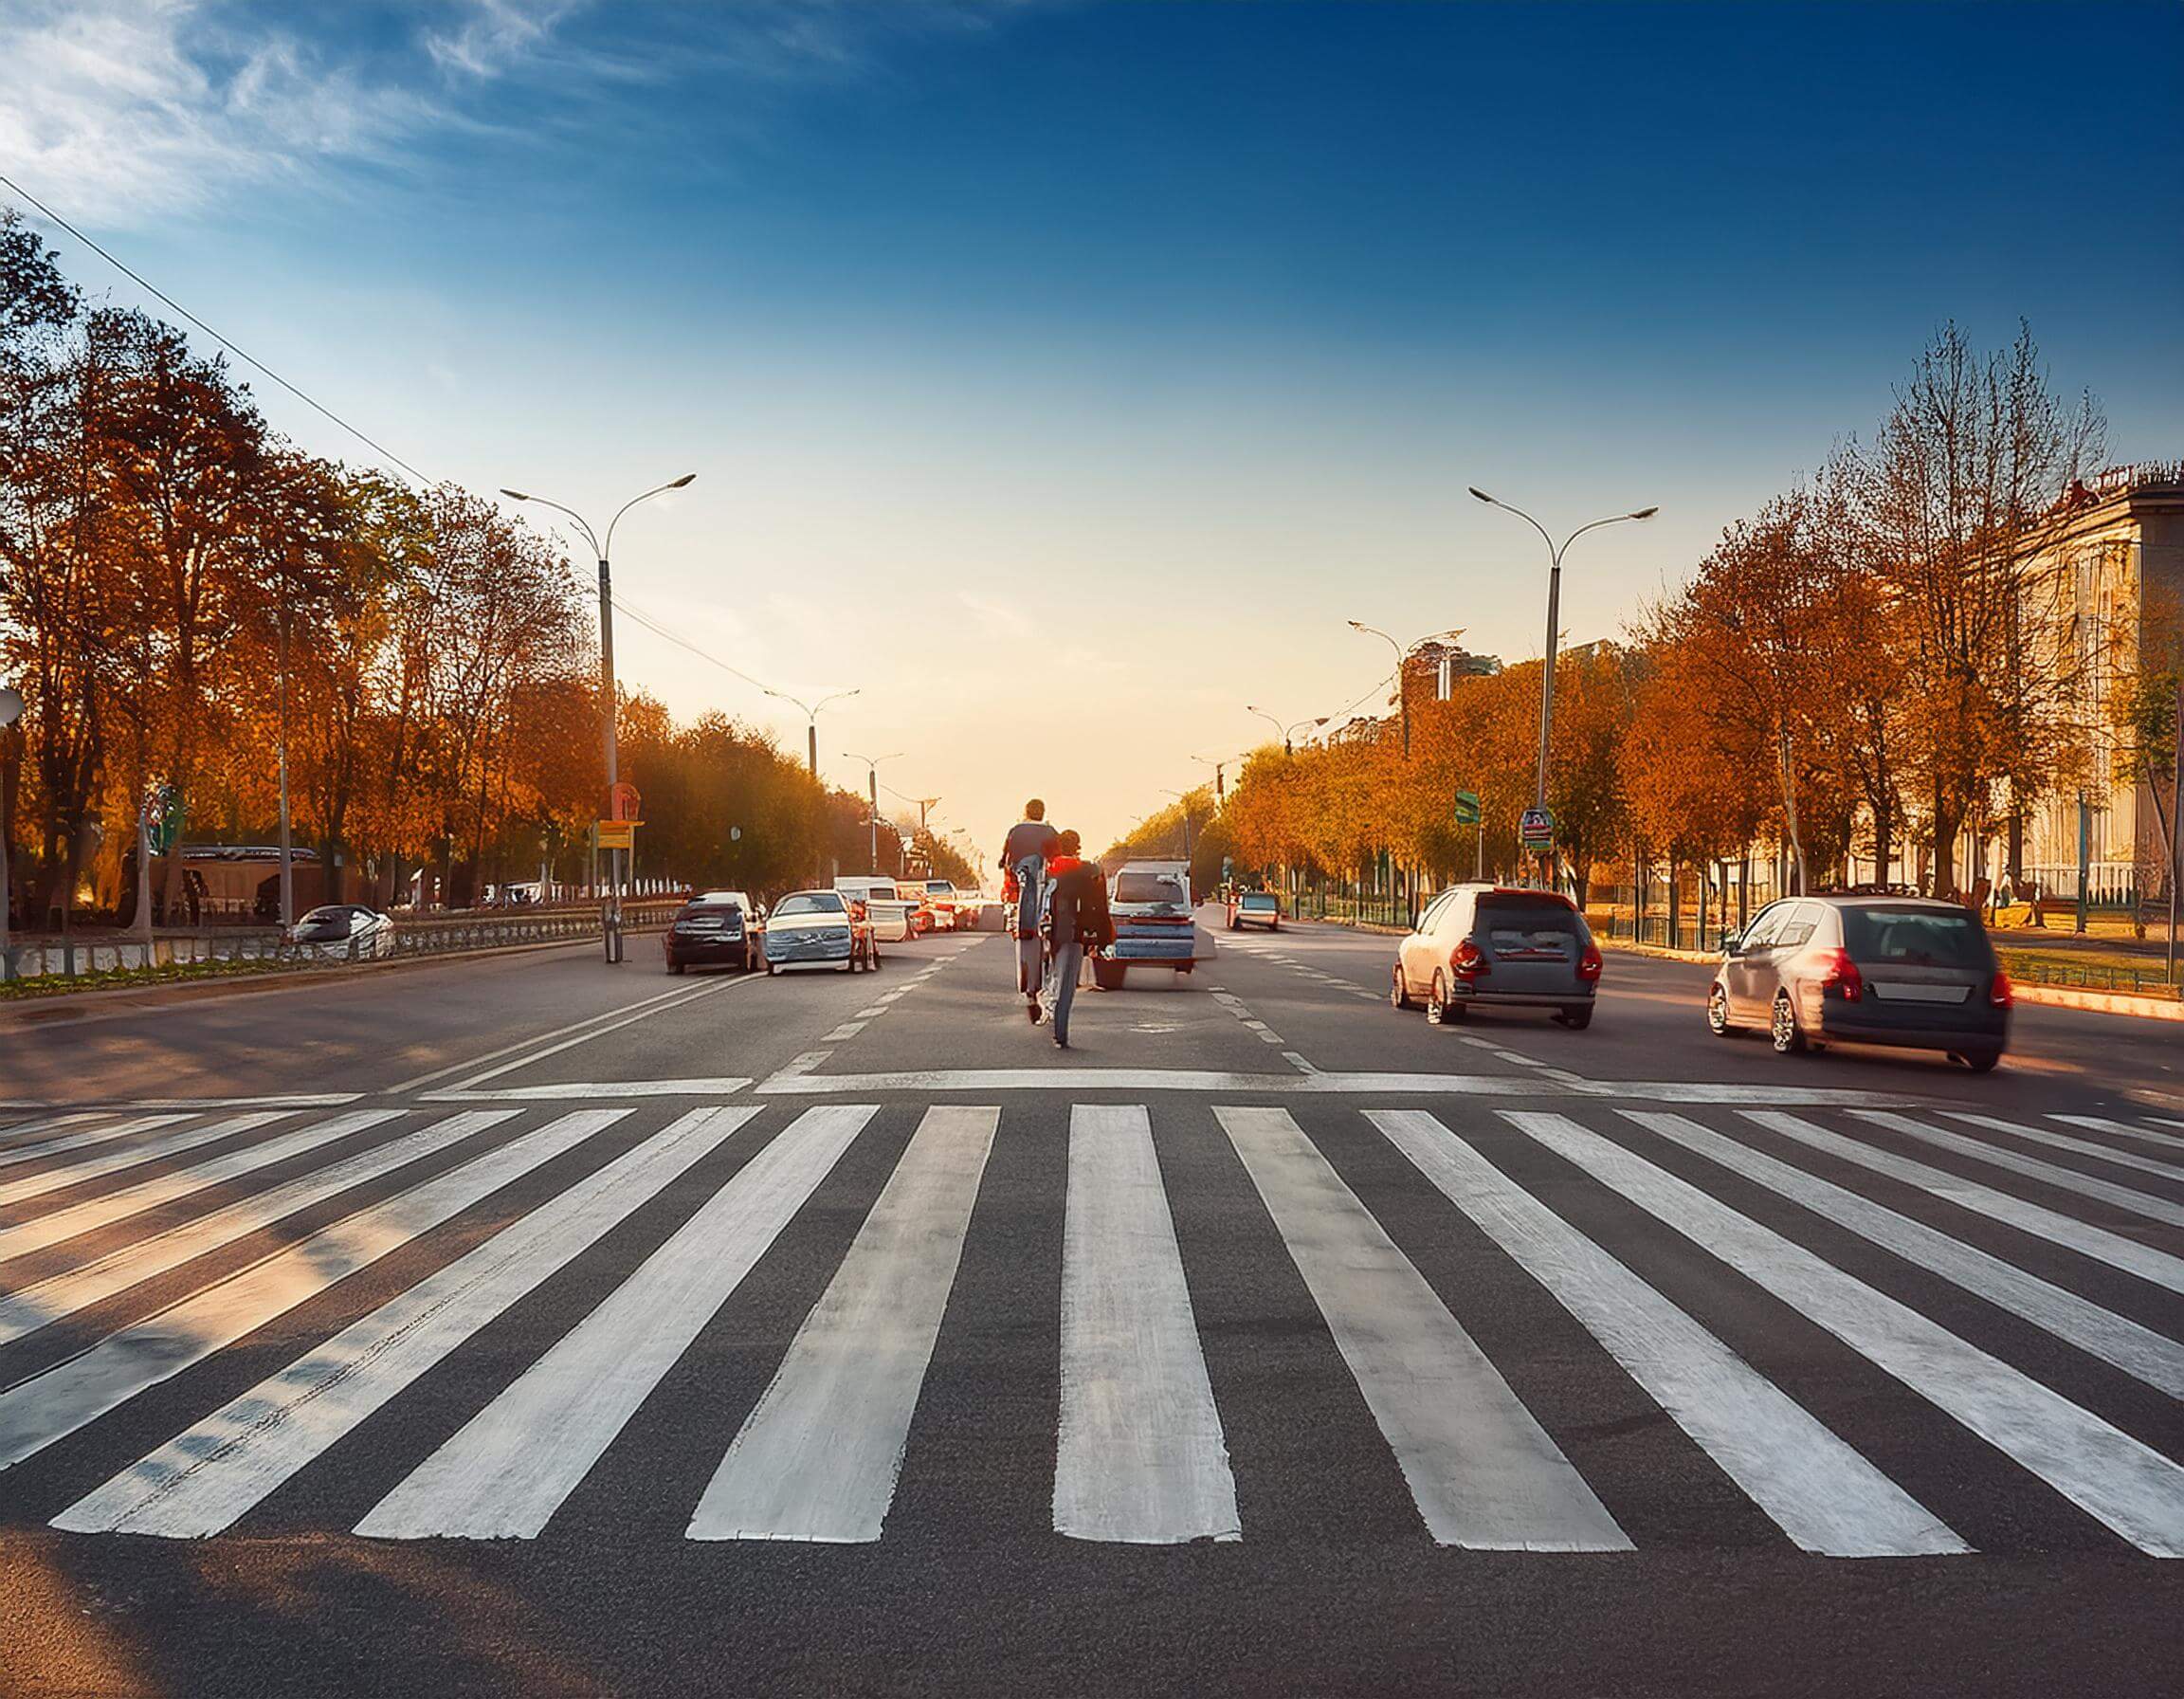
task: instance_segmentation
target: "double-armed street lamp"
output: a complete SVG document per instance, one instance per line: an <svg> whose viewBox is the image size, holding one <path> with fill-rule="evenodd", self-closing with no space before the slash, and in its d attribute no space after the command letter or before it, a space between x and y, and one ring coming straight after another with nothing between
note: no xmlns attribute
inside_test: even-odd
<svg viewBox="0 0 2184 1699"><path fill-rule="evenodd" d="M862 761L867 765L870 841L870 873L877 878L878 870L878 853L877 833L878 820L877 798L877 768L883 761L901 758L902 752L894 752L877 757L844 751L843 758Z"/></svg>
<svg viewBox="0 0 2184 1699"><path fill-rule="evenodd" d="M1293 755L1293 740L1295 733L1305 727L1320 728L1327 724L1332 716L1308 717L1284 727L1282 722L1273 715L1247 703L1245 711L1267 721L1283 738L1285 756Z"/></svg>
<svg viewBox="0 0 2184 1699"><path fill-rule="evenodd" d="M572 520L593 551L597 565L602 676L604 741L610 807L619 782L616 731L616 685L613 657L610 553L615 524L631 507L655 496L684 487L695 480L693 472L644 492L625 502L613 515L602 539L580 514L559 502L503 487L500 493L514 501L534 502L555 509ZM610 890L602 909L606 959L616 964L624 959L621 921L622 850L612 848L610 852Z"/></svg>
<svg viewBox="0 0 2184 1699"><path fill-rule="evenodd" d="M1544 812L1547 805L1550 739L1558 631L1559 581L1563 556L1570 544L1586 532L1617 522L1647 521L1658 513L1657 505L1603 518L1579 526L1557 544L1542 524L1528 513L1499 500L1472 485L1468 492L1479 501L1509 511L1532 525L1549 545L1551 563L1546 617L1545 651L1537 767L1535 809Z"/></svg>
<svg viewBox="0 0 2184 1699"><path fill-rule="evenodd" d="M1376 636L1389 643L1395 658L1394 677L1401 720L1404 755L1409 757L1411 744L1411 728L1406 683L1407 665L1411 656L1428 644L1446 640L1452 642L1463 635L1463 628L1430 633L1406 646L1385 631L1354 619L1345 622L1359 633Z"/></svg>
<svg viewBox="0 0 2184 1699"><path fill-rule="evenodd" d="M768 688L765 694L794 705L808 715L808 769L813 777L817 777L816 734L816 719L819 712L830 703L861 694L861 687L832 693L810 704L785 692Z"/></svg>

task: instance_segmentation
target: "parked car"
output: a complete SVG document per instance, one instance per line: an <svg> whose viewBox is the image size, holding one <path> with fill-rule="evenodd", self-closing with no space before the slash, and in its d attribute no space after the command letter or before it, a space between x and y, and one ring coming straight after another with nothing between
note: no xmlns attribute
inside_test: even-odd
<svg viewBox="0 0 2184 1699"><path fill-rule="evenodd" d="M953 932L962 928L959 905L960 896L952 881L944 879L929 879L922 882L926 903L933 912L937 928Z"/></svg>
<svg viewBox="0 0 2184 1699"><path fill-rule="evenodd" d="M1093 956L1095 986L1109 990L1121 988L1131 966L1156 966L1188 975L1195 965L1195 923L1190 891L1188 864L1180 861L1132 861L1124 864L1110 880L1109 904L1116 940Z"/></svg>
<svg viewBox="0 0 2184 1699"><path fill-rule="evenodd" d="M1743 1026L1763 1027L1778 1053L1794 1053L1843 1041L1942 1050L1980 1073L1993 1070L2007 1049L2011 989L1976 914L1954 902L1896 896L1814 896L1779 900L1760 911L1740 934L1724 939L1723 959L1707 995L1707 1025L1720 1036Z"/></svg>
<svg viewBox="0 0 2184 1699"><path fill-rule="evenodd" d="M388 916L362 905L337 904L311 909L293 923L285 937L300 954L334 960L358 960L391 957L396 948L394 922Z"/></svg>
<svg viewBox="0 0 2184 1699"><path fill-rule="evenodd" d="M904 942L916 937L915 905L901 899L896 880L868 876L844 875L834 880L834 889L862 903L878 940L888 942Z"/></svg>
<svg viewBox="0 0 2184 1699"><path fill-rule="evenodd" d="M852 917L850 898L836 890L802 890L784 895L769 912L762 940L762 955L769 977L792 966L831 964L852 974L869 965L871 929Z"/></svg>
<svg viewBox="0 0 2184 1699"><path fill-rule="evenodd" d="M1591 1024L1604 959L1581 915L1568 899L1549 891L1470 883L1444 890L1429 902L1414 929L1399 942L1390 1000L1396 1009L1412 1009L1423 999L1428 1020L1435 1025L1465 1017L1473 1008L1548 1008L1560 1023L1580 1031Z"/></svg>
<svg viewBox="0 0 2184 1699"><path fill-rule="evenodd" d="M682 975L691 966L730 966L746 973L760 964L760 932L755 905L742 892L706 892L686 903L673 918L662 938L667 972Z"/></svg>
<svg viewBox="0 0 2184 1699"><path fill-rule="evenodd" d="M1227 901L1227 927L1233 932L1247 925L1261 925L1271 931L1279 931L1281 923L1280 902L1277 893L1262 891L1231 892Z"/></svg>

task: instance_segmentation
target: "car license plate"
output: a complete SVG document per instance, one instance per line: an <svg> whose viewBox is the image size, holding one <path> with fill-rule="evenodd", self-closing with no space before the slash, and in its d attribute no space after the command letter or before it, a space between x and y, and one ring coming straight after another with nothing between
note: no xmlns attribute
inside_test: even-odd
<svg viewBox="0 0 2184 1699"><path fill-rule="evenodd" d="M1889 1001L1938 1004L1961 1004L1966 1000L1971 987L1963 985L1946 985L1874 980L1871 989L1880 999Z"/></svg>

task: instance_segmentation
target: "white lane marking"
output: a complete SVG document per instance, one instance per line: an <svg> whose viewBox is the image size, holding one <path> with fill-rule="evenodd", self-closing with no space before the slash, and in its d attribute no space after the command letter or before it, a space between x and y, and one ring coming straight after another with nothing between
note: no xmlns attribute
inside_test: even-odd
<svg viewBox="0 0 2184 1699"><path fill-rule="evenodd" d="M0 1298L0 1343L8 1343L64 1316L241 1238L282 1218L512 1118L516 1109L464 1112L185 1222L166 1232L117 1250Z"/></svg>
<svg viewBox="0 0 2184 1699"><path fill-rule="evenodd" d="M679 984L669 990L534 1034L479 1055L454 1062L385 1088L385 1095L405 1094L452 1074L506 1057L618 1016L628 1015L688 996L695 988Z"/></svg>
<svg viewBox="0 0 2184 1699"><path fill-rule="evenodd" d="M119 1532L189 1539L219 1534L498 1315L579 1255L760 1111L754 1107L695 1109L636 1145L220 1409L53 1518L52 1526L77 1532Z"/></svg>
<svg viewBox="0 0 2184 1699"><path fill-rule="evenodd" d="M2176 1292L2184 1293L2184 1261L2119 1234L1955 1174L1850 1139L1792 1114L1747 1109L1746 1118L1766 1128L1918 1189L1926 1194L2059 1245Z"/></svg>
<svg viewBox="0 0 2184 1699"><path fill-rule="evenodd" d="M846 1041L864 1030L869 1021L863 1019L854 1019L838 1026L824 1036L824 1041L830 1042Z"/></svg>
<svg viewBox="0 0 2184 1699"><path fill-rule="evenodd" d="M696 1002L755 982L755 976L725 979L689 991L677 1000L658 1000L632 1013L465 1077L453 1089L469 1090L500 1076L529 1067L575 1047L630 1027L660 1014L677 1012Z"/></svg>
<svg viewBox="0 0 2184 1699"><path fill-rule="evenodd" d="M753 1087L756 1095L866 1094L890 1091L984 1092L1032 1090L1210 1091L1356 1095L1442 1094L1542 1097L1578 1096L1676 1103L1695 1102L1800 1106L1845 1106L1876 1103L1902 1104L1917 1100L1860 1088L1802 1086L1709 1086L1677 1082L1635 1082L1548 1079L1538 1073L1479 1075L1379 1071L1322 1072L1307 1075L1220 1070L1101 1068L938 1069L864 1073L820 1074L810 1070L831 1051L820 1051L798 1059ZM593 1088L610 1093L610 1083Z"/></svg>
<svg viewBox="0 0 2184 1699"><path fill-rule="evenodd" d="M89 1121L106 1123L109 1118L105 1112L85 1112L27 1123L10 1130L17 1134L48 1133L54 1135L20 1144L11 1144L0 1153L0 1166L55 1156L176 1123L184 1118L177 1114L149 1116L94 1127L90 1130L67 1133L59 1130Z"/></svg>
<svg viewBox="0 0 2184 1699"><path fill-rule="evenodd" d="M1759 1225L1647 1160L1559 1115L1502 1110L1503 1118L1830 1333L2143 1551L2157 1556L2184 1557L2184 1468L1994 1357L1974 1346L1906 1306L1833 1267L1812 1251Z"/></svg>
<svg viewBox="0 0 2184 1699"><path fill-rule="evenodd" d="M1263 1029L1256 1034L1262 1041L1273 1045L1282 1045L1286 1041L1269 1029Z"/></svg>
<svg viewBox="0 0 2184 1699"><path fill-rule="evenodd" d="M868 1020L888 1012L884 1004L876 1004L855 1012L855 1018L862 1020Z"/></svg>
<svg viewBox="0 0 2184 1699"><path fill-rule="evenodd" d="M1291 1050L1283 1050L1283 1056L1300 1073L1314 1074L1320 1071L1317 1067L1298 1052Z"/></svg>
<svg viewBox="0 0 2184 1699"><path fill-rule="evenodd" d="M0 1229L0 1259L21 1255L251 1173L402 1115L400 1108L351 1112L173 1171Z"/></svg>
<svg viewBox="0 0 2184 1699"><path fill-rule="evenodd" d="M455 1088L421 1094L421 1101L432 1103L459 1103L593 1101L604 1098L697 1097L731 1095L755 1083L750 1078L730 1076L678 1079L565 1082L527 1087L509 1087L478 1090Z"/></svg>
<svg viewBox="0 0 2184 1699"><path fill-rule="evenodd" d="M845 1104L809 1109L746 1162L613 1292L395 1488L355 1527L371 1537L536 1537L644 1401L835 1166L877 1107Z"/></svg>
<svg viewBox="0 0 2184 1699"><path fill-rule="evenodd" d="M1435 1543L1477 1549L1558 1551L1629 1550L1632 1544L1591 1489L1421 1275L1284 1109L1218 1106L1214 1113L1243 1161L1397 1461Z"/></svg>
<svg viewBox="0 0 2184 1699"><path fill-rule="evenodd" d="M1072 1107L1068 1150L1061 1319L1061 1402L1052 1520L1057 1533L1083 1540L1159 1544L1242 1537L1224 1431L1212 1396L1147 1113L1142 1105L1078 1105Z"/></svg>
<svg viewBox="0 0 2184 1699"><path fill-rule="evenodd" d="M574 1112L305 1238L245 1270L107 1337L72 1358L0 1394L0 1467L10 1466L242 1337L575 1145L628 1112L617 1109Z"/></svg>
<svg viewBox="0 0 2184 1699"><path fill-rule="evenodd" d="M1908 1556L1969 1551L1961 1538L1681 1308L1487 1161L1473 1146L1424 1110L1367 1111L1367 1117L1428 1178L1569 1311L1685 1433L1804 1550L1843 1557Z"/></svg>
<svg viewBox="0 0 2184 1699"><path fill-rule="evenodd" d="M1909 1116L1880 1111L1852 1111L1858 1119L1902 1133L1941 1149L2172 1226L2184 1227L2184 1203L2174 1202L1929 1124Z"/></svg>
<svg viewBox="0 0 2184 1699"><path fill-rule="evenodd" d="M914 1410L933 1352L999 1116L992 1107L930 1106L828 1287L801 1325L773 1380L728 1450L687 1527L693 1540L760 1539L838 1543L877 1541L895 1490Z"/></svg>
<svg viewBox="0 0 2184 1699"><path fill-rule="evenodd" d="M1673 1114L1623 1109L1625 1117L1852 1232L2170 1395L2184 1399L2184 1345L1880 1203Z"/></svg>
<svg viewBox="0 0 2184 1699"><path fill-rule="evenodd" d="M2184 1142L2170 1134L2152 1132L2125 1122L2102 1116L2050 1113L2048 1118L2068 1124L2124 1137L2184 1158ZM2173 1168L2168 1171L2184 1177L2184 1171ZM2166 1122L2169 1126L2184 1125L2175 1122ZM2163 1118L2150 1116L2148 1119L2160 1122Z"/></svg>
<svg viewBox="0 0 2184 1699"><path fill-rule="evenodd" d="M104 1175L170 1157L257 1128L282 1118L284 1111L264 1111L241 1115L176 1131L118 1151L110 1151L0 1185L0 1205L8 1205L54 1192Z"/></svg>
<svg viewBox="0 0 2184 1699"><path fill-rule="evenodd" d="M1989 1115L1958 1111L1945 1111L1952 1119L2066 1151L2083 1155L2160 1178L2177 1184L2184 1184L2184 1167L2089 1140Z"/></svg>
<svg viewBox="0 0 2184 1699"><path fill-rule="evenodd" d="M295 1109L342 1106L355 1102L365 1094L359 1091L259 1096L219 1096L197 1098L155 1098L113 1100L95 1105L107 1110L175 1110L195 1113L226 1108ZM79 1109L85 1106L82 1103L38 1100L0 1101L0 1110Z"/></svg>

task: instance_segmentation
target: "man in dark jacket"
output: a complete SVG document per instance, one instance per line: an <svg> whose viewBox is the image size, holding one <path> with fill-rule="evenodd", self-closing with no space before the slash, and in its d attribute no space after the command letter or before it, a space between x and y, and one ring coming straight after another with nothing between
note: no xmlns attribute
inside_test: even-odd
<svg viewBox="0 0 2184 1699"><path fill-rule="evenodd" d="M1085 951L1111 941L1114 934L1102 874L1098 863L1080 860L1081 839L1074 831L1060 833L1054 856L1049 859L1046 923L1048 962L1046 983L1046 1006L1057 1048L1066 1049L1069 1017Z"/></svg>
<svg viewBox="0 0 2184 1699"><path fill-rule="evenodd" d="M1045 893L1044 882L1046 858L1053 853L1058 836L1045 819L1046 807L1042 799L1032 798L1025 804L1026 818L1011 829L1006 836L1000 858L1004 875L1004 898L1012 908L1010 930L1017 947L1019 990L1026 996L1028 1015L1035 1025L1040 1017L1041 946L1038 936Z"/></svg>

